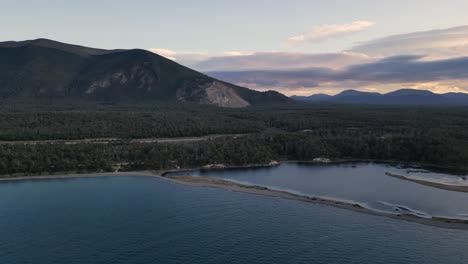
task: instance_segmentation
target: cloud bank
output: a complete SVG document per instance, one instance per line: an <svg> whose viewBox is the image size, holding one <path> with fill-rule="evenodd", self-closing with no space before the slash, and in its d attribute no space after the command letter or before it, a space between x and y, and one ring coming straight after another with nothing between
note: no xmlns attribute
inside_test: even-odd
<svg viewBox="0 0 468 264"><path fill-rule="evenodd" d="M212 57L197 63L192 66L201 71L224 71L247 70L269 70L292 69L298 69L312 67L319 67L340 68L348 65L373 61L374 59L364 54L352 52L326 53L318 54L297 53L284 52L260 52L247 55L233 56L222 56Z"/></svg>
<svg viewBox="0 0 468 264"><path fill-rule="evenodd" d="M336 93L349 88L361 90L389 91L401 88L418 88L441 92L454 91L468 91L468 25L452 28L395 35L360 43L347 51L332 53L323 53L317 54L290 52L264 52L248 53L230 52L214 54L190 52L178 52L161 49L153 51L217 78L259 90L276 90L288 94ZM357 21L350 24L318 26L301 35L293 37L293 42L301 42L316 41L362 31L372 26L372 22Z"/></svg>
<svg viewBox="0 0 468 264"><path fill-rule="evenodd" d="M439 86L443 83L453 80L460 84L468 79L468 57L457 58L433 61L423 61L421 56L408 56L391 57L368 63L352 65L342 69L320 68L308 68L293 70L265 70L210 72L209 75L226 81L264 89L271 88L277 88L285 90L291 89L294 91L300 88L312 90L321 90L317 88L321 88L327 90L363 87L371 88L382 85L393 85L398 88L400 84L410 85L414 88L420 87L417 84L432 83L436 82ZM452 86L452 90L464 91L468 86L464 87Z"/></svg>
<svg viewBox="0 0 468 264"><path fill-rule="evenodd" d="M390 36L362 43L355 46L349 51L360 53L364 53L370 56L377 56L384 57L405 54L416 54L425 55L427 59L438 59L464 56L468 56L468 26L461 26L447 29L435 30Z"/></svg>

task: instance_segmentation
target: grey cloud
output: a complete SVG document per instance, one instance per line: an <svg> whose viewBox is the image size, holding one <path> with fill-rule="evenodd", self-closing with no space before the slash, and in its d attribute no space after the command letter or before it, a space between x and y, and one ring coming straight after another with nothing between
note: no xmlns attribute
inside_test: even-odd
<svg viewBox="0 0 468 264"><path fill-rule="evenodd" d="M363 54L348 52L335 53L313 54L282 52L260 52L249 55L237 56L230 56L212 57L193 65L194 68L201 71L225 71L248 70L270 70L291 69L295 69L311 67L319 67L338 68L348 65L369 62L375 60Z"/></svg>
<svg viewBox="0 0 468 264"><path fill-rule="evenodd" d="M395 35L382 38L362 43L355 46L349 51L364 53L373 56L391 56L401 54L419 54L426 55L430 58L437 59L464 56L468 55L468 26L461 26L457 27L446 29L417 32L407 34Z"/></svg>
<svg viewBox="0 0 468 264"><path fill-rule="evenodd" d="M362 80L389 83L387 82L425 82L452 79L464 79L468 78L468 71L466 71L468 64L468 57L465 57L434 61L418 61L418 56L400 56L384 59L377 62L352 66L336 76L340 79L344 79Z"/></svg>
<svg viewBox="0 0 468 264"><path fill-rule="evenodd" d="M468 57L464 57L434 61L421 61L422 56L407 55L386 58L375 62L353 65L343 69L317 68L309 68L293 70L273 70L239 71L209 72L209 75L227 81L236 83L249 84L260 86L268 86L272 88L307 87L315 87L327 83L353 82L362 83L379 83L384 84L389 83L428 82L435 81L468 79Z"/></svg>

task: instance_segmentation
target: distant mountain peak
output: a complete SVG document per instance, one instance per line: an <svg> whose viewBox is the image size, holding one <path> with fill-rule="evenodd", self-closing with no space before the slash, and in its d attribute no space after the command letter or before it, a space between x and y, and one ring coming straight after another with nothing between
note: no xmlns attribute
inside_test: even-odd
<svg viewBox="0 0 468 264"><path fill-rule="evenodd" d="M380 95L379 93L371 92L365 92L352 89L348 89L334 96L337 96L335 97L352 96L370 95Z"/></svg>
<svg viewBox="0 0 468 264"><path fill-rule="evenodd" d="M429 96L436 95L437 97L437 94L427 90L421 90L417 89L403 88L405 89L401 89L391 92L387 93L386 95L394 96L409 95L418 95Z"/></svg>

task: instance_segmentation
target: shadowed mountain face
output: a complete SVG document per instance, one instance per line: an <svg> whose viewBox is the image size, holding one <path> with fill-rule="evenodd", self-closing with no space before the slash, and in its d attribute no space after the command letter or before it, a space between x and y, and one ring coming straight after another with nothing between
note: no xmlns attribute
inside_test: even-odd
<svg viewBox="0 0 468 264"><path fill-rule="evenodd" d="M203 104L210 104L225 107L244 107L252 105L271 103L290 103L290 99L276 92L258 92L217 80L185 67L158 55L144 50L104 50L66 44L44 39L15 42L0 42L0 98L17 100L42 98L55 100L66 99L116 103L153 101L176 102L189 102Z"/></svg>
<svg viewBox="0 0 468 264"><path fill-rule="evenodd" d="M456 93L436 94L426 90L402 89L385 94L365 92L362 92L354 90L347 90L334 96L327 96L322 94L309 96L293 96L292 98L298 101L311 102L324 102L350 104L384 104L391 105L389 104L398 105L468 105L468 94L462 93Z"/></svg>

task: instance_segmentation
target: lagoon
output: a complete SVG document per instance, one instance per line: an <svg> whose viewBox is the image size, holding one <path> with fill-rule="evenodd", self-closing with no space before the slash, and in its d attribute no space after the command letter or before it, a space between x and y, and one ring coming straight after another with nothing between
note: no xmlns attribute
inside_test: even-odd
<svg viewBox="0 0 468 264"><path fill-rule="evenodd" d="M441 217L463 219L468 219L468 193L463 193L438 189L390 177L385 174L389 172L432 180L438 180L447 182L464 181L459 176L441 173L437 173L418 168L374 163L364 163L319 164L308 164L284 163L276 167L254 168L246 169L212 170L198 170L190 172L193 176L203 176L221 178L240 183L263 186L273 189L286 191L299 194L326 198L360 204L362 206L373 210L396 214L409 213L424 217Z"/></svg>

